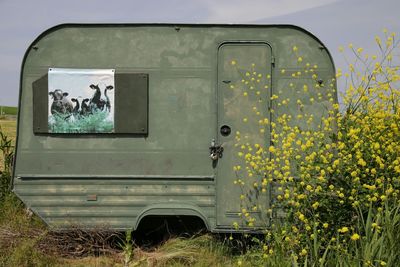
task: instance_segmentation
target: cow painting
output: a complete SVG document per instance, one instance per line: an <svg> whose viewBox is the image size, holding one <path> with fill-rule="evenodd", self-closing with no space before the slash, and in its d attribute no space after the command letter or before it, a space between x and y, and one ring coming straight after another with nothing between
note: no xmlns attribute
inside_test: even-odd
<svg viewBox="0 0 400 267"><path fill-rule="evenodd" d="M48 122L50 131L58 133L110 133L114 131L114 96L115 92L114 81L114 70L109 70L67 69L63 69L53 68L49 70L49 118Z"/></svg>

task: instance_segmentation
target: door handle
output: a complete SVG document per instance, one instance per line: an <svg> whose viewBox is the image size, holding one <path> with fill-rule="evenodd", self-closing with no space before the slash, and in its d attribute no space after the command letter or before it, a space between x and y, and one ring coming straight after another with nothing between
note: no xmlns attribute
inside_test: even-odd
<svg viewBox="0 0 400 267"><path fill-rule="evenodd" d="M222 158L224 149L222 146L223 145L217 145L214 139L211 142L211 146L209 147L210 153L210 158L214 161L219 160L217 159Z"/></svg>

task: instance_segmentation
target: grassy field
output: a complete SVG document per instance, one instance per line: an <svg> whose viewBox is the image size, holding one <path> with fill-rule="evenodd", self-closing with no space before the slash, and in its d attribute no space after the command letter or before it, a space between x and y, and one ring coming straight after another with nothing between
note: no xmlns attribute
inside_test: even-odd
<svg viewBox="0 0 400 267"><path fill-rule="evenodd" d="M0 120L0 126L3 131L7 136L13 140L15 140L16 134L16 120L14 119L3 119L5 120Z"/></svg>
<svg viewBox="0 0 400 267"><path fill-rule="evenodd" d="M0 115L16 115L18 110L17 107L4 106L0 106Z"/></svg>

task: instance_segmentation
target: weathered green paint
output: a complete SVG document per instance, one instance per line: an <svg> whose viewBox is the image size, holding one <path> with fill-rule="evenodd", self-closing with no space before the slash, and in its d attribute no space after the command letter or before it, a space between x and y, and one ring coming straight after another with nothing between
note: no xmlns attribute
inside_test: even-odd
<svg viewBox="0 0 400 267"><path fill-rule="evenodd" d="M296 62L291 55L293 45L301 47L303 56L319 66L318 70L322 77L334 76L334 67L330 55L318 39L302 29L293 26L217 25L145 25L125 24L121 25L61 25L42 34L28 49L22 66L16 156L13 185L15 193L36 213L52 227L69 228L72 224L84 227L106 226L116 229L136 228L141 219L148 215L188 215L200 217L211 231L232 231L232 222L236 220L240 205L238 188L233 186L235 157L232 153L235 132L245 128L253 133L252 137L262 145L268 145L270 138L268 130L262 135L257 127L253 129L242 122L248 104L236 99L234 91L229 91L227 80L237 79L237 74L232 73L226 65L231 56L245 66L255 62L258 71L271 74L270 90L263 95L266 99L289 78L289 74L281 74L280 69L297 70ZM117 73L148 73L149 102L147 135L56 135L34 134L33 90L32 83L45 75L49 67L92 69L96 68L115 69ZM212 138L225 148L223 157L214 165L209 156L209 148ZM232 134L224 138L218 130L224 123L232 127ZM268 208L270 195L258 199ZM321 113L317 104L309 107L317 113ZM266 107L263 115L268 116Z"/></svg>

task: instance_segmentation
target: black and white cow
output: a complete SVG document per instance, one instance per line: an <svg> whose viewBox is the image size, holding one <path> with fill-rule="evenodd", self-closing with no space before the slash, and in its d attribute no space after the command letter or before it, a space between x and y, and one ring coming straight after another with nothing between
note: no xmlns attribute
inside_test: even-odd
<svg viewBox="0 0 400 267"><path fill-rule="evenodd" d="M108 89L109 90L113 90L114 88L114 87L110 85L111 86L107 86L104 91L105 101L105 110L109 112L111 111L111 105L110 100L107 94Z"/></svg>
<svg viewBox="0 0 400 267"><path fill-rule="evenodd" d="M87 98L83 99L77 98L71 98L71 101L75 103L75 105L73 109L73 113L74 115L83 116L90 114L90 110L89 103L88 105L89 99Z"/></svg>
<svg viewBox="0 0 400 267"><path fill-rule="evenodd" d="M90 99L86 98L82 100L81 109L81 115L85 116L91 114L91 110L89 104Z"/></svg>
<svg viewBox="0 0 400 267"><path fill-rule="evenodd" d="M114 87L110 85L105 87L104 92L104 97L102 97L101 91L99 85L97 84L98 85L91 84L89 87L95 91L90 101L89 105L92 112L96 110L105 111L103 110L110 111L111 107L110 101L108 96L107 95L107 90L112 90Z"/></svg>
<svg viewBox="0 0 400 267"><path fill-rule="evenodd" d="M67 92L64 92L60 89L56 89L48 94L52 97L53 101L51 105L51 114L68 114L73 112L73 105L71 101L67 98L68 94Z"/></svg>

